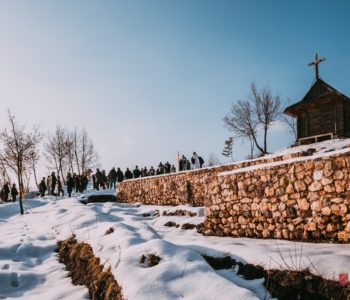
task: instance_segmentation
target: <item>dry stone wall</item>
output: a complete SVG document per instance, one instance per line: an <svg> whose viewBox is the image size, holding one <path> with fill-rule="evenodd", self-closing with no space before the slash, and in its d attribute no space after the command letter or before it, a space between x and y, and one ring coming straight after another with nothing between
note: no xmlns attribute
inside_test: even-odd
<svg viewBox="0 0 350 300"><path fill-rule="evenodd" d="M219 176L213 177L208 187L209 198L206 204L206 218L204 224L203 233L207 235L242 237L270 238L298 240L330 240L348 242L350 237L350 212L349 208L350 200L350 152L341 154L263 168L249 170L225 176Z"/></svg>
<svg viewBox="0 0 350 300"><path fill-rule="evenodd" d="M348 242L350 237L350 150L345 150L340 153L316 158L312 156L303 158L303 161L293 161L293 157L309 155L311 153L297 153L292 155L263 158L236 164L159 176L128 180L118 185L118 198L131 203L140 202L145 204L168 205L190 204L194 206L205 206L206 219L201 230L203 234L224 236L241 237L270 238L300 240L328 240ZM221 173L226 171L232 171L225 175Z"/></svg>
<svg viewBox="0 0 350 300"><path fill-rule="evenodd" d="M193 206L204 206L204 202L209 199L208 187L213 177L222 172L229 171L255 165L280 161L296 157L308 155L308 153L296 153L282 156L274 156L245 161L237 163L190 171L169 174L128 180L124 181L118 185L118 199L132 203L140 202L145 204L166 205L171 205L190 204Z"/></svg>

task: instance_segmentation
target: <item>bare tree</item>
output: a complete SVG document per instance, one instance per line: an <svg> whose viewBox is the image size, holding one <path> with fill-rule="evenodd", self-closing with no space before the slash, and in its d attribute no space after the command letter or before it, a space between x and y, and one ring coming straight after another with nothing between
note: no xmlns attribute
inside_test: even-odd
<svg viewBox="0 0 350 300"><path fill-rule="evenodd" d="M221 163L219 159L214 153L210 153L208 157L208 164L207 162L208 167L220 165Z"/></svg>
<svg viewBox="0 0 350 300"><path fill-rule="evenodd" d="M233 137L230 137L225 141L224 148L222 151L222 155L226 157L230 157L232 162L233 160L233 141L234 143Z"/></svg>
<svg viewBox="0 0 350 300"><path fill-rule="evenodd" d="M231 109L229 114L225 116L223 120L226 127L238 137L249 140L251 144L251 156L255 145L262 155L267 153L267 134L270 127L273 122L276 121L280 114L280 99L278 96L274 96L269 88L265 88L261 90L257 89L255 84L251 83L251 94L245 99L232 104ZM263 131L263 145L261 146L258 141L258 133L260 127Z"/></svg>
<svg viewBox="0 0 350 300"><path fill-rule="evenodd" d="M82 129L82 130L79 135L78 144L79 153L78 166L80 163L80 169L82 173L84 173L88 171L88 169L94 167L98 159L98 156L96 151L95 150L94 145L92 141L89 137L88 134L85 129Z"/></svg>
<svg viewBox="0 0 350 300"><path fill-rule="evenodd" d="M19 195L20 213L24 214L22 199L25 189L25 172L28 167L30 159L30 152L32 148L39 144L42 136L37 127L33 127L30 131L26 131L24 126L18 125L13 115L8 111L9 127L0 131L0 142L2 146L2 150L0 158L4 165L10 169L16 174L19 190Z"/></svg>
<svg viewBox="0 0 350 300"><path fill-rule="evenodd" d="M39 161L39 152L36 146L37 145L33 145L29 152L29 157L30 167L33 172L35 183L37 187L38 188L39 188L39 184L38 184L36 168Z"/></svg>
<svg viewBox="0 0 350 300"><path fill-rule="evenodd" d="M68 156L67 145L67 140L69 133L69 131L57 124L54 134L48 134L46 145L45 143L46 156L49 161L56 169L58 175L62 177L64 184L65 182L64 172L67 168Z"/></svg>
<svg viewBox="0 0 350 300"><path fill-rule="evenodd" d="M267 153L267 136L268 130L273 122L277 120L281 113L280 109L281 103L279 96L274 96L271 91L269 87L265 87L259 91L257 88L255 83L251 83L251 90L253 97L252 101L255 105L256 113L258 121L259 119L259 124L263 126L264 144L263 149L263 153Z"/></svg>
<svg viewBox="0 0 350 300"><path fill-rule="evenodd" d="M251 139L259 150L264 153L263 149L259 144L257 140L257 131L259 123L256 117L255 110L250 101L246 100L240 100L236 103L232 104L232 106L229 114L225 116L223 120L226 126L231 132L235 133L237 137L244 139Z"/></svg>
<svg viewBox="0 0 350 300"><path fill-rule="evenodd" d="M87 131L83 129L79 132L76 127L73 132L70 131L58 125L54 134L47 137L47 143L45 144L46 156L51 164L56 168L57 172L63 179L64 183L65 183L63 174L68 171L72 173L77 170L78 174L85 173L90 168L94 166L98 158L97 152L95 150L93 142L88 135Z"/></svg>

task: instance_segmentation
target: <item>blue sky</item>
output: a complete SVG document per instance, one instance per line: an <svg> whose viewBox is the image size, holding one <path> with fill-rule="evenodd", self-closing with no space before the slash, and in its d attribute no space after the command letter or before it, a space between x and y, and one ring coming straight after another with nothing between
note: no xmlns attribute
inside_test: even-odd
<svg viewBox="0 0 350 300"><path fill-rule="evenodd" d="M246 96L251 82L255 81L260 87L269 85L273 92L294 102L301 99L313 82L315 72L307 66L317 51L328 60L319 67L322 78L345 94L350 95L350 41L348 21L350 2L344 1L137 1L62 1L0 1L0 124L3 124L7 108L11 109L20 121L27 124L39 123L45 131L52 130L58 123L68 127L85 127L94 141L99 154L102 168L108 169L112 166L156 165L160 160L173 162L178 150L188 156L195 150L206 158L210 152L220 156L224 141L231 134L224 128L222 120L233 102ZM270 135L270 151L289 145L293 139L281 128L275 128ZM236 159L243 159L248 153L248 147L237 140L234 153Z"/></svg>

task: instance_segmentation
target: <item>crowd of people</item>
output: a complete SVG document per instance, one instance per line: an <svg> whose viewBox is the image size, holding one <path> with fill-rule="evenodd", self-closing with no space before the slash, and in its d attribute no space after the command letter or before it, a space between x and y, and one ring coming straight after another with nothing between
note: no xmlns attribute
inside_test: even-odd
<svg viewBox="0 0 350 300"><path fill-rule="evenodd" d="M12 184L12 186L10 189L10 185L7 181L3 186L0 191L0 199L4 202L16 201L16 198L18 194L18 190L17 189L16 184Z"/></svg>
<svg viewBox="0 0 350 300"><path fill-rule="evenodd" d="M70 198L73 191L82 193L87 188L89 180L91 180L95 190L106 189L114 189L117 183L127 179L129 179L173 173L177 171L176 167L168 162L164 163L160 162L157 169L144 167L140 169L137 165L132 171L127 167L125 173L119 168L115 169L114 166L107 175L105 170L100 171L98 167L95 173L89 172L81 174L82 175L67 173L65 184L67 189L67 193ZM63 183L61 177L52 172L48 177L43 177L38 186L41 197L47 195L60 196L64 197ZM178 157L178 171L184 171L202 168L205 160L194 151L190 161L183 154L182 157ZM13 184L11 188L9 183L5 183L0 191L0 197L2 201L7 202L11 200L15 201L18 194L16 184Z"/></svg>
<svg viewBox="0 0 350 300"><path fill-rule="evenodd" d="M55 172L52 172L46 179L44 176L39 184L39 190L41 197L44 197L47 190L47 195L60 196L64 196L63 184L60 176L56 176ZM82 193L87 187L89 181L88 174L84 173L80 175L75 174L71 175L71 173L67 173L66 181L67 193L70 198L73 191Z"/></svg>

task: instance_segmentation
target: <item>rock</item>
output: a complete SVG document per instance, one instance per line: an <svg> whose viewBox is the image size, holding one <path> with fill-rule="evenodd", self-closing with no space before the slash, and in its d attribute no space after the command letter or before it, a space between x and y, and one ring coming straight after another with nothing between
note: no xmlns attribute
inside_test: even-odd
<svg viewBox="0 0 350 300"><path fill-rule="evenodd" d="M295 228L293 224L289 223L287 226L288 230L290 231L294 231L294 227Z"/></svg>
<svg viewBox="0 0 350 300"><path fill-rule="evenodd" d="M312 202L310 206L312 208L310 209L317 212L321 211L322 205L320 200L318 200L313 202Z"/></svg>
<svg viewBox="0 0 350 300"><path fill-rule="evenodd" d="M335 182L335 189L337 193L343 192L345 191L346 183L345 181L337 180Z"/></svg>
<svg viewBox="0 0 350 300"><path fill-rule="evenodd" d="M328 185L333 183L333 179L332 178L328 178L324 177L321 179L321 184L324 186Z"/></svg>
<svg viewBox="0 0 350 300"><path fill-rule="evenodd" d="M331 210L333 214L339 214L339 212L340 210L338 205L334 204L331 205Z"/></svg>
<svg viewBox="0 0 350 300"><path fill-rule="evenodd" d="M331 193L335 192L335 187L334 186L330 184L331 185L328 185L324 186L324 191L327 193Z"/></svg>
<svg viewBox="0 0 350 300"><path fill-rule="evenodd" d="M323 173L323 174L325 177L329 177L333 174L333 170L332 161L326 161L324 166Z"/></svg>
<svg viewBox="0 0 350 300"><path fill-rule="evenodd" d="M306 190L306 185L302 180L298 180L294 182L294 188L296 192L298 192Z"/></svg>
<svg viewBox="0 0 350 300"><path fill-rule="evenodd" d="M349 221L346 226L345 231L348 231L346 232L350 233L350 221Z"/></svg>
<svg viewBox="0 0 350 300"><path fill-rule="evenodd" d="M265 192L264 190L266 196L269 197L273 196L275 193L275 189L272 187L266 187L265 190Z"/></svg>
<svg viewBox="0 0 350 300"><path fill-rule="evenodd" d="M343 199L341 198L335 198L331 199L331 202L337 204L339 204L343 202Z"/></svg>
<svg viewBox="0 0 350 300"><path fill-rule="evenodd" d="M304 198L300 199L297 200L298 206L298 207L300 210L304 210L304 211L309 209L310 205L308 201Z"/></svg>
<svg viewBox="0 0 350 300"><path fill-rule="evenodd" d="M249 223L249 219L242 216L239 216L238 221L239 224L244 225L248 224Z"/></svg>
<svg viewBox="0 0 350 300"><path fill-rule="evenodd" d="M301 222L304 220L300 217L293 219L293 223L295 226L301 223Z"/></svg>
<svg viewBox="0 0 350 300"><path fill-rule="evenodd" d="M333 178L337 180L340 180L344 178L344 172L341 170L336 170L333 175Z"/></svg>
<svg viewBox="0 0 350 300"><path fill-rule="evenodd" d="M330 215L332 211L330 207L325 207L321 209L322 215L326 215L326 216Z"/></svg>
<svg viewBox="0 0 350 300"><path fill-rule="evenodd" d="M288 184L286 188L286 193L289 194L293 194L295 192L294 189L293 185L292 184Z"/></svg>
<svg viewBox="0 0 350 300"><path fill-rule="evenodd" d="M313 222L311 222L306 225L306 230L309 231L315 231L317 227L315 223Z"/></svg>
<svg viewBox="0 0 350 300"><path fill-rule="evenodd" d="M322 185L319 181L315 181L308 187L309 191L313 192L321 190L323 186Z"/></svg>
<svg viewBox="0 0 350 300"><path fill-rule="evenodd" d="M340 241L348 242L349 238L349 233L346 231L341 231L337 233L337 236Z"/></svg>
<svg viewBox="0 0 350 300"><path fill-rule="evenodd" d="M348 210L346 205L344 204L340 204L339 207L339 214L344 215L346 215Z"/></svg>
<svg viewBox="0 0 350 300"><path fill-rule="evenodd" d="M323 175L323 170L315 170L313 173L313 179L314 181L318 181L322 179Z"/></svg>

